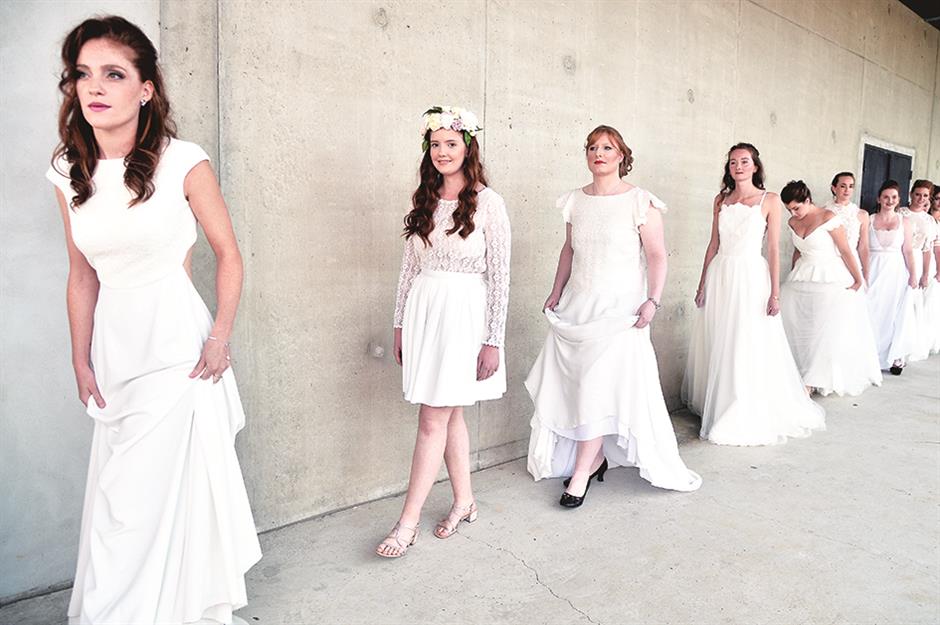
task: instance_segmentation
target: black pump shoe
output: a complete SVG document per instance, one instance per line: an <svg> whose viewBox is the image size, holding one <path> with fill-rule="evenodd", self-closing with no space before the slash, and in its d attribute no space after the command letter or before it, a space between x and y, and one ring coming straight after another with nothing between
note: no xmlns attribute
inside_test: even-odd
<svg viewBox="0 0 940 625"><path fill-rule="evenodd" d="M581 496L574 496L565 491L562 495L559 501L560 505L567 508L575 508L581 506L585 499L592 480L597 477L599 482L604 481L604 475L608 467L607 459L605 458L599 468L590 476L586 485L584 494ZM570 478L564 482L566 486L570 483Z"/></svg>
<svg viewBox="0 0 940 625"><path fill-rule="evenodd" d="M604 475L608 469L608 463L605 457L601 464L596 471L589 476L589 481L596 477L597 477L599 482L604 482ZM565 479L563 483L565 487L569 486L571 479L570 477Z"/></svg>
<svg viewBox="0 0 940 625"><path fill-rule="evenodd" d="M903 371L903 367L901 366L896 365L892 365L889 370L892 375L899 376Z"/></svg>

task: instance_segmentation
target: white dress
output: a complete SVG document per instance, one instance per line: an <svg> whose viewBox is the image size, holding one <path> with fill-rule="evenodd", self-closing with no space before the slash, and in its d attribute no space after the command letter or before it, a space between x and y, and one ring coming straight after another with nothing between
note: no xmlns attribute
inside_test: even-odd
<svg viewBox="0 0 940 625"><path fill-rule="evenodd" d="M473 217L475 230L465 239L458 234L445 234L454 225L452 216L458 205L457 200L440 200L434 214L434 228L430 234L430 247L416 234L406 239L397 294L394 327L402 329L403 392L407 402L432 406L469 406L478 401L500 398L506 391L506 375L504 341L509 292L510 264L510 225L503 198L490 188L479 191L477 210ZM477 359L483 344L499 348L499 367L492 376L482 381L477 380Z"/></svg>
<svg viewBox="0 0 940 625"><path fill-rule="evenodd" d="M851 202L845 205L838 204L833 200L828 203L824 208L836 214L841 219L842 223L846 229L846 234L849 246L858 264L860 271L862 267L858 251L858 245L860 237L861 222L858 215L862 209L855 204Z"/></svg>
<svg viewBox="0 0 940 625"><path fill-rule="evenodd" d="M917 288L912 291L913 312L914 318L911 351L907 359L912 362L926 359L929 355L934 339L936 320L932 325L927 309L927 293L926 289ZM924 268L924 253L928 252L933 257L933 242L935 235L935 220L925 211L912 211L905 207L900 210L901 215L908 218L911 224L911 241L916 280L920 281Z"/></svg>
<svg viewBox="0 0 940 625"><path fill-rule="evenodd" d="M679 455L674 430L662 395L656 358L650 338L650 328L635 329L637 308L647 299L646 266L639 235L651 206L665 212L665 204L643 189L634 188L623 194L611 196L588 196L580 189L567 193L557 201L566 222L571 224L574 254L569 279L555 311L545 309L550 331L525 383L535 405L528 455L528 469L535 479L572 475L579 441L604 437L604 454L612 466L637 466L642 477L657 487L681 491L694 491L701 485L701 477L686 468Z"/></svg>
<svg viewBox="0 0 940 625"><path fill-rule="evenodd" d="M934 221L932 225L933 233L933 240L930 257L930 266L928 272L928 284L925 295L925 315L927 319L929 352L933 354L940 353L940 282L936 279L937 273L936 253L940 248L940 222Z"/></svg>
<svg viewBox="0 0 940 625"><path fill-rule="evenodd" d="M839 217L833 217L803 238L789 227L792 242L801 254L781 289L781 316L790 346L804 384L816 388L823 396L833 392L842 395L858 395L872 384L881 385L882 378L874 336L868 316L867 303L863 290L855 291L848 288L854 281L829 233L843 225Z"/></svg>
<svg viewBox="0 0 940 625"><path fill-rule="evenodd" d="M889 369L895 360L905 360L912 351L915 339L914 330L914 290L908 286L909 273L903 255L904 229L900 219L897 227L891 230L875 230L873 217L870 227L870 253L869 286L867 293L869 312L875 335L879 356L880 365L883 370Z"/></svg>
<svg viewBox="0 0 940 625"><path fill-rule="evenodd" d="M232 371L227 369L219 383L189 378L214 321L183 268L184 261L196 238L196 221L183 192L185 174L208 156L197 145L172 139L163 152L153 179L156 193L148 200L129 208L130 192L124 185L124 159L99 160L93 179L95 192L83 205L70 212L71 237L97 273L100 286L94 317L91 360L106 407L101 410L91 397L86 410L95 423L85 496L77 568L68 614L70 624L181 623L231 623L232 611L247 604L244 573L262 556L233 442L245 419ZM74 195L67 178L50 168L46 175L70 201ZM67 173L69 164L59 161L57 169Z"/></svg>
<svg viewBox="0 0 940 625"><path fill-rule="evenodd" d="M760 252L766 225L761 207L763 199L757 205L721 204L718 219L720 247L707 270L704 287L704 307L695 314L686 369L682 387L682 397L691 411L702 417L701 437L717 444L740 445L762 445L784 443L788 437L806 437L813 431L825 428L825 410L808 398L789 347L780 316L768 316L766 310L771 287L768 265Z"/></svg>

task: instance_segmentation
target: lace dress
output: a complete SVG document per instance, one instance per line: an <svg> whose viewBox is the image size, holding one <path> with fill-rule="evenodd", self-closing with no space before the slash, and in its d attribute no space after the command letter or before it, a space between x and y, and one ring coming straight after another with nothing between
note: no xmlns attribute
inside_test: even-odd
<svg viewBox="0 0 940 625"><path fill-rule="evenodd" d="M862 266L858 250L858 246L860 238L861 222L858 216L861 209L855 204L851 202L845 205L838 204L831 200L824 208L834 213L839 216L846 230L846 234L849 246L853 253L861 271Z"/></svg>
<svg viewBox="0 0 940 625"><path fill-rule="evenodd" d="M69 213L72 239L96 272L100 286L94 317L91 360L106 408L99 408L91 397L86 410L95 423L84 503L76 574L68 612L70 623L231 623L233 611L247 603L244 573L262 556L233 442L245 419L232 371L227 369L219 383L189 378L212 326L212 318L182 266L196 238L196 221L184 195L183 182L190 169L208 157L198 145L173 139L163 151L153 179L155 191L151 199L129 208L130 192L124 187L124 159L99 160L93 178L95 193L84 204ZM70 201L74 194L67 179L51 167L46 175ZM67 173L68 164L60 160L56 168Z"/></svg>
<svg viewBox="0 0 940 625"><path fill-rule="evenodd" d="M440 200L434 214L434 225L428 246L417 236L408 237L405 244L396 300L394 327L402 329L403 390L406 401L433 406L468 406L478 401L499 398L506 390L505 354L503 350L509 293L510 263L510 225L503 197L487 187L479 192L477 210L473 218L475 229L465 240L457 232L448 236L445 232L453 227L453 213L458 206L458 201ZM477 358L483 345L498 347L500 360L498 370L487 380L477 381Z"/></svg>
<svg viewBox="0 0 940 625"><path fill-rule="evenodd" d="M760 250L767 224L761 208L760 204L722 204L718 218L720 247L707 270L704 288L705 304L694 318L688 360L682 387L682 397L691 410L702 417L701 437L717 444L740 445L762 445L784 443L788 437L803 437L818 429L824 429L825 410L808 398L792 355L780 317L767 315L766 308L770 295L769 267Z"/></svg>
<svg viewBox="0 0 940 625"><path fill-rule="evenodd" d="M781 316L792 352L805 385L815 387L821 394L858 395L871 385L881 385L882 377L863 290L856 291L846 288L854 282L831 236L832 231L843 226L841 219L833 217L802 238L792 228L788 228L793 244L801 253L781 290Z"/></svg>
<svg viewBox="0 0 940 625"><path fill-rule="evenodd" d="M930 257L930 266L928 272L928 284L925 296L925 308L928 325L933 331L928 337L930 354L940 353L940 282L937 278L938 269L936 259L937 253L940 249L940 222L934 220L932 225L933 235Z"/></svg>
<svg viewBox="0 0 940 625"><path fill-rule="evenodd" d="M932 319L928 311L927 290L919 288L912 291L913 315L913 329L911 349L908 360L912 362L926 359L929 355L934 342L934 337L938 320ZM912 211L905 207L900 210L901 215L909 219L911 226L911 235L912 251L915 270L914 274L919 283L924 271L924 256L925 252L929 254L927 270L930 269L930 261L933 256L933 244L935 236L936 221L925 211Z"/></svg>
<svg viewBox="0 0 940 625"><path fill-rule="evenodd" d="M870 225L870 256L869 285L867 296L870 317L875 335L881 369L886 370L897 360L903 361L910 355L916 339L914 321L914 290L908 286L909 273L902 252L904 232L900 216L896 228L890 230L876 229L874 215Z"/></svg>
<svg viewBox="0 0 940 625"><path fill-rule="evenodd" d="M573 255L570 277L555 311L545 309L550 331L525 383L534 404L527 467L535 479L572 475L577 451L577 442L604 436L603 452L611 465L637 466L641 476L657 487L682 491L697 490L702 478L686 468L679 455L675 436L662 394L656 357L650 338L650 327L634 328L637 308L647 299L646 266L639 235L650 209L666 210L664 203L643 189L634 188L623 194L611 196L589 196L579 189L562 196L558 202L565 221L571 224Z"/></svg>

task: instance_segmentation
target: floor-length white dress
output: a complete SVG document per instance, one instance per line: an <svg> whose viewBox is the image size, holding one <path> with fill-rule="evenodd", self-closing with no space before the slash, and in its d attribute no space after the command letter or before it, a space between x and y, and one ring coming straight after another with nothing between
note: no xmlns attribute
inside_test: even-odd
<svg viewBox="0 0 940 625"><path fill-rule="evenodd" d="M933 344L936 325L936 321L931 319L928 311L927 290L918 287L912 291L911 295L913 306L913 328L911 350L907 360L914 362L926 359L930 354ZM911 240L916 279L919 283L924 270L924 253L928 252L932 261L935 232L935 221L927 211L912 211L908 208L903 208L900 212L904 217L908 218L911 224Z"/></svg>
<svg viewBox="0 0 940 625"><path fill-rule="evenodd" d="M557 201L566 222L571 224L573 257L570 276L557 307L545 311L550 331L525 383L534 403L527 468L536 480L572 475L579 441L604 437L603 449L610 466L637 466L642 477L658 488L692 492L701 486L701 478L683 464L661 389L657 361L650 337L650 327L635 329L636 311L647 298L646 265L639 234L650 210L666 211L664 203L647 191L635 187L625 193L611 196L589 196L579 189L567 193Z"/></svg>
<svg viewBox="0 0 940 625"><path fill-rule="evenodd" d="M694 315L689 354L682 389L682 397L692 412L702 417L701 437L717 444L738 445L763 445L784 443L788 437L804 437L825 427L825 411L807 396L787 340L780 316L769 316L766 311L770 295L769 266L760 252L767 222L762 213L763 195L760 203L752 205L740 203L722 204L719 213L719 249L707 270L704 288L705 306Z"/></svg>
<svg viewBox="0 0 940 625"><path fill-rule="evenodd" d="M841 205L832 200L824 208L834 213L841 219L842 223L846 229L846 234L849 246L861 271L862 265L858 250L858 245L861 233L861 222L859 218L859 214L862 209L852 202Z"/></svg>
<svg viewBox="0 0 940 625"><path fill-rule="evenodd" d="M909 274L903 255L904 228L900 216L897 227L890 230L876 229L872 218L870 233L869 287L867 293L868 307L878 349L880 365L883 370L889 369L896 360L905 361L913 350L916 337L915 330L914 291L908 284Z"/></svg>
<svg viewBox="0 0 940 625"><path fill-rule="evenodd" d="M925 295L925 308L927 321L929 353L933 354L940 353L940 283L937 279L937 264L936 260L937 250L940 250L940 223L933 221L932 230L933 241L930 254L930 266L928 270L928 284Z"/></svg>
<svg viewBox="0 0 940 625"><path fill-rule="evenodd" d="M790 346L804 384L816 388L823 396L833 392L839 395L858 395L871 385L880 385L883 380L863 288L858 291L847 288L854 282L831 236L832 231L843 227L841 219L833 217L817 227L804 238L788 227L792 241L800 255L781 289L781 316Z"/></svg>
<svg viewBox="0 0 940 625"><path fill-rule="evenodd" d="M131 192L124 186L124 159L99 159L93 179L95 192L84 204L69 212L72 239L96 272L100 285L95 314L90 358L106 408L99 408L91 397L86 410L95 423L84 503L77 569L68 613L70 624L131 624L232 623L232 611L247 604L244 573L262 556L234 444L236 434L244 425L244 415L232 370L226 370L219 383L189 378L214 321L183 267L196 236L196 221L184 195L183 182L189 170L208 157L198 145L173 139L164 149L153 179L155 191L149 200L130 207ZM70 202L74 194L67 179L68 164L61 161L46 174Z"/></svg>

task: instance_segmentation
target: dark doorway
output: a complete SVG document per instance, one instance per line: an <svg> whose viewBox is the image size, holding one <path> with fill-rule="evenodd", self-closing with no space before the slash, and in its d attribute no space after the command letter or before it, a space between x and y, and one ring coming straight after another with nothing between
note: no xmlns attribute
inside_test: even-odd
<svg viewBox="0 0 940 625"><path fill-rule="evenodd" d="M871 213L876 212L878 188L887 180L892 179L897 181L900 186L900 206L910 205L908 196L912 172L912 156L867 144L864 147L863 168L860 203L860 207Z"/></svg>

